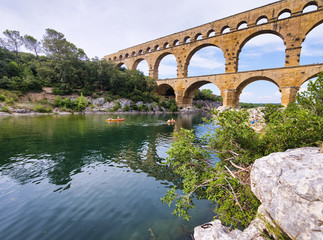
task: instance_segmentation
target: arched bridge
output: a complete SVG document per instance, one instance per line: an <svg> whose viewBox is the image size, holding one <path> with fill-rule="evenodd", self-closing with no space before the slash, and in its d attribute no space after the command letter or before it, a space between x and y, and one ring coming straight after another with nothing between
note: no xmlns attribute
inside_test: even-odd
<svg viewBox="0 0 323 240"><path fill-rule="evenodd" d="M323 22L323 0L283 0L274 3L212 22L151 41L105 56L106 60L115 62L119 66L125 64L128 69L136 69L141 61L146 60L149 67L149 75L157 80L158 86L158 93L165 94L169 88L173 88L178 106L190 106L195 92L198 88L207 83L214 83L221 91L224 106L235 106L239 103L239 99L242 89L251 82L258 80L268 80L277 85L282 94L281 104L285 105L294 101L300 86L307 80L314 77L323 70L323 63L318 64L299 66L302 44L308 33ZM243 72L238 72L239 55L244 45L251 39L265 33L275 34L283 40L285 47L285 67ZM193 77L188 77L188 66L192 57L197 51L207 46L216 46L222 50L225 60L225 73L221 74ZM158 80L158 70L161 60L168 54L173 54L177 62L177 78L171 79ZM309 6L313 6L316 10L309 12L303 12Z"/></svg>

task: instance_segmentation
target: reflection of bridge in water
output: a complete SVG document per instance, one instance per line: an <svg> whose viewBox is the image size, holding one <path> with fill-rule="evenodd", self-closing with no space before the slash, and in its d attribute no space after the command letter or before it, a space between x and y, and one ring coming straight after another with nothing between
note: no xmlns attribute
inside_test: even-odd
<svg viewBox="0 0 323 240"><path fill-rule="evenodd" d="M190 106L195 92L203 85L207 83L213 83L220 89L224 106L236 106L239 102L240 95L244 87L254 81L261 80L267 80L277 85L282 95L281 103L285 105L294 101L300 86L306 81L314 77L323 70L323 63L318 64L299 66L302 44L308 33L323 22L323 0L310 1L306 0L284 0L238 14L177 33L151 41L105 56L106 60L115 62L119 66L125 64L128 69L136 69L141 61L146 60L149 67L149 75L158 80L158 70L161 60L169 54L173 54L177 62L177 78L157 81L159 94L164 95L170 89L174 90L176 101L179 106ZM244 72L238 72L239 54L246 43L257 35L271 33L281 38L285 45L285 67ZM188 66L193 55L198 51L206 46L215 46L221 49L226 61L225 73L221 74L195 77L188 77ZM317 7L315 11L307 12L303 10L310 6Z"/></svg>

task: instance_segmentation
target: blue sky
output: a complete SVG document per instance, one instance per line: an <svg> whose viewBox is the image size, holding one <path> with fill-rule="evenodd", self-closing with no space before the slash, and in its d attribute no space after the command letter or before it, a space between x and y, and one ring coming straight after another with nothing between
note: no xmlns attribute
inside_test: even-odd
<svg viewBox="0 0 323 240"><path fill-rule="evenodd" d="M18 30L22 35L29 34L40 40L45 32L45 28L52 28L65 34L68 41L85 50L89 57L102 57L126 48L193 27L274 2L270 0L228 0L224 1L218 0L180 0L176 1L170 0L126 0L122 1L114 0L13 0L0 0L0 31L11 30ZM239 63L239 71L252 70L264 68L279 67L284 66L284 45L281 39L273 35L262 35L249 41L241 51ZM207 47L197 52L191 60L188 71L189 76L224 73L224 60L222 52L214 47ZM280 94L277 87L273 84L265 81L258 81L248 85L243 91L240 97L240 101L247 102L280 102ZM323 63L323 23L310 33L303 44L301 56L301 64ZM159 70L159 78L169 78L176 77L176 65L175 58L169 55L162 60ZM143 61L137 68L148 75L148 65ZM201 88L210 88L215 94L219 94L218 88L213 85L205 85Z"/></svg>

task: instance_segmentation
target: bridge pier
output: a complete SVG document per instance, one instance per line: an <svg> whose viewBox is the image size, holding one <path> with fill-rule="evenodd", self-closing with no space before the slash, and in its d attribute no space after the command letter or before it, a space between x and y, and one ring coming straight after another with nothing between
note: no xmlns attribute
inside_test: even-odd
<svg viewBox="0 0 323 240"><path fill-rule="evenodd" d="M289 87L280 87L280 90L282 95L281 99L281 103L283 106L287 106L288 104L296 101L296 96L299 89L300 88L296 86L293 86Z"/></svg>
<svg viewBox="0 0 323 240"><path fill-rule="evenodd" d="M224 89L221 94L223 99L223 106L232 107L236 107L239 103L239 99L240 93L235 89Z"/></svg>

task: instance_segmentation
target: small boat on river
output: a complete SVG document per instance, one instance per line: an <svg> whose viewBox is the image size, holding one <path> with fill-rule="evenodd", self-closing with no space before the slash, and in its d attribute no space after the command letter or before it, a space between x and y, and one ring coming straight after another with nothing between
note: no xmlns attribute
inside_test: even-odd
<svg viewBox="0 0 323 240"><path fill-rule="evenodd" d="M118 119L120 118L116 119L108 118L110 119L106 119L106 122L114 122L125 121L125 118L122 118Z"/></svg>

